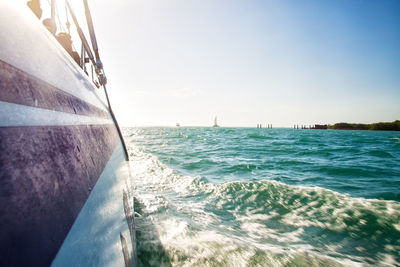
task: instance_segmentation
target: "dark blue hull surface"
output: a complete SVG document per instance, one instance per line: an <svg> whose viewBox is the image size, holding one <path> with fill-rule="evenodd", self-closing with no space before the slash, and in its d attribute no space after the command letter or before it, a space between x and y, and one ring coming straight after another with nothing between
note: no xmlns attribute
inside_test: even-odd
<svg viewBox="0 0 400 267"><path fill-rule="evenodd" d="M13 266L80 265L84 266L135 265L135 238L133 216L133 201L129 176L129 166L117 128L107 108L103 97L87 76L43 27L24 5L1 2L0 7L0 199L0 266Z"/></svg>

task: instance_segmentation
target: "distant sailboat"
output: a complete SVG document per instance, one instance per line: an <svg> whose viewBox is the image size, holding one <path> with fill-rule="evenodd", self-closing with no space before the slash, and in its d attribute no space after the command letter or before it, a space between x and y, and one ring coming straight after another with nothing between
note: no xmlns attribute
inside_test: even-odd
<svg viewBox="0 0 400 267"><path fill-rule="evenodd" d="M214 123L213 127L219 127L219 125L217 123L217 117L214 118Z"/></svg>

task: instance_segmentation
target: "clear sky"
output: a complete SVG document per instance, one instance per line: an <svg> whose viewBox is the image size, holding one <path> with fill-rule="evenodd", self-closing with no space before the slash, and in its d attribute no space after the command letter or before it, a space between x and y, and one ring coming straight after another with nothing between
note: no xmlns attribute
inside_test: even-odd
<svg viewBox="0 0 400 267"><path fill-rule="evenodd" d="M295 124L333 123L342 121L367 123L400 119L400 1L376 0L302 0L283 1L229 0L90 0L90 4L101 55L109 82L108 88L112 104L120 124L127 126L156 125L173 126L178 122L182 125L212 125L216 115L221 126L254 126L258 123L291 127Z"/></svg>

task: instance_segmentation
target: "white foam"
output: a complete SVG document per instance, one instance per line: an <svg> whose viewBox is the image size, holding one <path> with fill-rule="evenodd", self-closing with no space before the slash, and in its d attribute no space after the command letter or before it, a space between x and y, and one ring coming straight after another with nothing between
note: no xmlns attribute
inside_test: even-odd
<svg viewBox="0 0 400 267"><path fill-rule="evenodd" d="M138 198L144 207L144 218L139 219L144 223L150 219L157 231L157 235L162 245L170 257L174 266L185 266L221 264L232 266L246 266L253 257L261 257L269 266L281 266L298 262L311 262L317 265L332 265L341 264L349 266L362 266L364 261L377 263L390 262L397 259L384 256L379 259L372 259L367 255L358 256L343 253L343 243L318 245L307 239L306 227L315 227L335 232L346 230L346 220L352 217L359 218L359 224L355 227L362 227L366 222L363 215L366 210L376 214L381 218L388 216L398 216L400 212L400 204L396 202L355 198L319 187L289 186L279 182L271 181L228 183L218 185L202 183L198 177L182 176L158 160L155 156L146 153L130 144L131 158L134 162L133 169ZM261 192L274 195L270 198L265 198L265 203L252 204L258 201L257 195ZM292 210L287 213L280 213L278 207L284 207ZM278 223L282 226L268 227L270 222ZM289 203L289 199L295 196L299 198ZM245 209L237 204L248 205ZM328 237L321 236L322 240ZM361 254L363 249L358 248ZM265 212L267 206L269 212Z"/></svg>

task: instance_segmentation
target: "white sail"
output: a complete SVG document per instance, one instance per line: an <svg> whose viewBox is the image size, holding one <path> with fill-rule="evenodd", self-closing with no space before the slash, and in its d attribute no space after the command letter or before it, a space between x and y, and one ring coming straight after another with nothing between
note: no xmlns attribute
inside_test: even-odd
<svg viewBox="0 0 400 267"><path fill-rule="evenodd" d="M219 125L217 123L217 117L214 118L214 123L213 127L219 127Z"/></svg>

